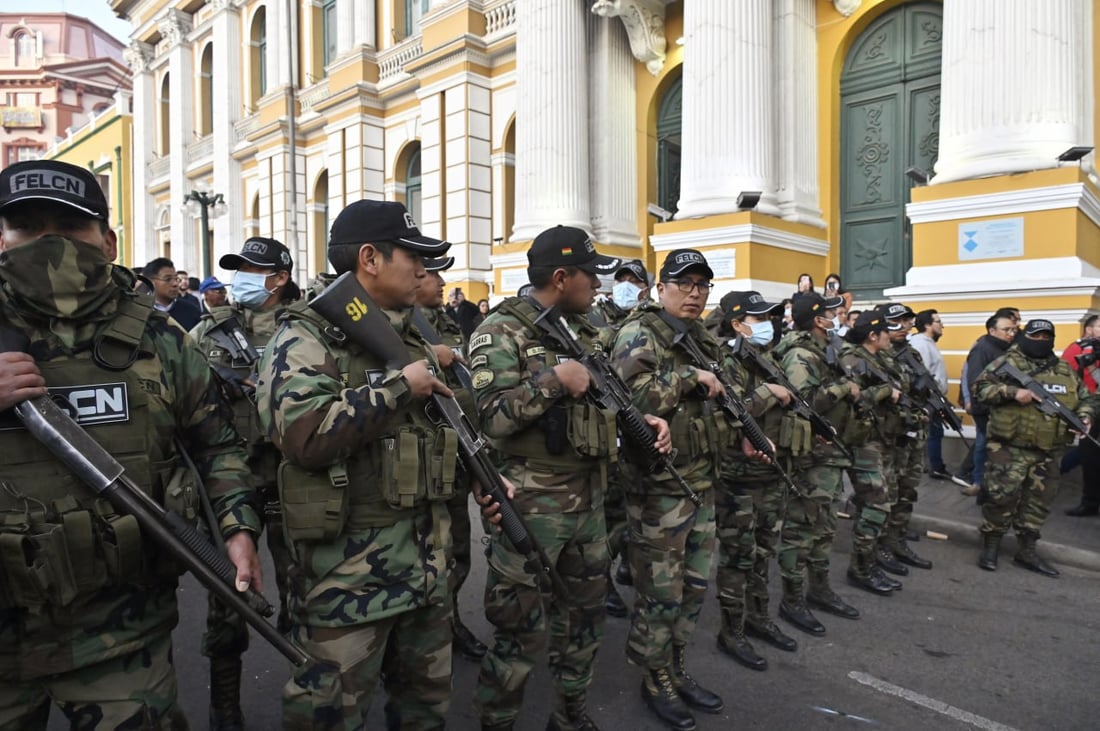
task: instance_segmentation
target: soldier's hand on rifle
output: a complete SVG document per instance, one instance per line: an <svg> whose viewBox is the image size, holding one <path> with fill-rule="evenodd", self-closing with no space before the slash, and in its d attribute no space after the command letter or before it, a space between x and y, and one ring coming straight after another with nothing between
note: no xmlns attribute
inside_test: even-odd
<svg viewBox="0 0 1100 731"><path fill-rule="evenodd" d="M442 368L449 368L455 360L455 352L449 347L442 344L434 344L432 348Z"/></svg>
<svg viewBox="0 0 1100 731"><path fill-rule="evenodd" d="M902 395L901 391L895 388L891 388L890 397L891 402L896 403L899 401Z"/></svg>
<svg viewBox="0 0 1100 731"><path fill-rule="evenodd" d="M849 381L847 385L848 385L849 389L849 396L852 401L857 401L860 399L861 393L860 387L855 382Z"/></svg>
<svg viewBox="0 0 1100 731"><path fill-rule="evenodd" d="M1015 394L1014 399L1018 404L1025 405L1034 402L1038 400L1034 393L1027 389L1019 388Z"/></svg>
<svg viewBox="0 0 1100 731"><path fill-rule="evenodd" d="M777 398L784 407L789 405L793 397L791 391L785 387L777 384L770 384L766 384L771 393Z"/></svg>
<svg viewBox="0 0 1100 731"><path fill-rule="evenodd" d="M493 499L492 495L483 493L481 484L475 480L472 485L472 491L476 500L481 506L481 511L484 518L493 525L497 525L499 531L499 524L502 518L499 512L500 508L500 504ZM502 476L502 480L505 486L507 498L513 501L515 494L515 486L507 479Z"/></svg>
<svg viewBox="0 0 1100 731"><path fill-rule="evenodd" d="M569 360L554 366L553 371L571 397L578 398L584 395L587 391L591 382L589 369L579 362L574 360Z"/></svg>
<svg viewBox="0 0 1100 731"><path fill-rule="evenodd" d="M1091 432L1092 424L1092 417L1082 417L1082 420L1086 428L1083 433L1079 433L1081 437L1085 437Z"/></svg>
<svg viewBox="0 0 1100 731"><path fill-rule="evenodd" d="M713 372L703 369L695 368L699 385L705 389L706 393L706 398L712 399L725 394L725 389L719 381L717 376Z"/></svg>
<svg viewBox="0 0 1100 731"><path fill-rule="evenodd" d="M239 531L225 541L228 558L236 568L235 588L240 592L246 592L251 585L258 593L263 591L262 570L256 549L255 541L252 534L247 531Z"/></svg>
<svg viewBox="0 0 1100 731"><path fill-rule="evenodd" d="M670 430L667 421L659 417L648 415L644 415L645 421L656 430L656 439L653 445L660 454L670 454L672 447Z"/></svg>
<svg viewBox="0 0 1100 731"><path fill-rule="evenodd" d="M428 367L426 360L418 360L404 367L402 373L408 385L410 393L417 398L427 398L434 392L450 397L454 394L446 385L432 374Z"/></svg>
<svg viewBox="0 0 1100 731"><path fill-rule="evenodd" d="M765 453L758 450L754 447L748 437L743 437L741 443L742 454L747 458L769 464L772 462ZM768 440L771 445L774 451L774 444Z"/></svg>
<svg viewBox="0 0 1100 731"><path fill-rule="evenodd" d="M6 410L26 400L46 395L46 384L32 356L22 352L2 352L0 356L0 411Z"/></svg>

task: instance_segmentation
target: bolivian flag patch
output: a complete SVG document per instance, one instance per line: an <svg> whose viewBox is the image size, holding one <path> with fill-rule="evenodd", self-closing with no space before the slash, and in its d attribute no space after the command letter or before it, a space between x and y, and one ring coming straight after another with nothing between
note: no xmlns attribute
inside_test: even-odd
<svg viewBox="0 0 1100 731"><path fill-rule="evenodd" d="M561 249L561 256L571 256L573 253L573 249L570 247L566 247Z"/></svg>

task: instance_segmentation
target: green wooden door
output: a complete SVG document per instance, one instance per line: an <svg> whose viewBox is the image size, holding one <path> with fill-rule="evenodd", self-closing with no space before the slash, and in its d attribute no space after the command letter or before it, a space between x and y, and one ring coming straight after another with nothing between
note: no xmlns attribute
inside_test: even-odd
<svg viewBox="0 0 1100 731"><path fill-rule="evenodd" d="M912 261L909 227L903 211L913 182L904 175L910 165L931 172L938 155L939 92L942 13L939 3L911 3L884 14L861 34L848 53L841 80L840 199L841 208L840 241L841 274L846 288L863 297L880 297L883 289L904 284L904 276Z"/></svg>

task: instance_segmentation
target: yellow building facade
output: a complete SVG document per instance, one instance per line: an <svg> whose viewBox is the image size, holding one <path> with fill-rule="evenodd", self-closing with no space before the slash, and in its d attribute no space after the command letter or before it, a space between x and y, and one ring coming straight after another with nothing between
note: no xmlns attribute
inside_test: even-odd
<svg viewBox="0 0 1100 731"><path fill-rule="evenodd" d="M859 302L897 301L939 309L948 328L942 342L953 377L989 313L1005 304L1058 323L1060 347L1071 340L1100 290L1100 203L1091 152L1078 161L1057 160L1068 148L1095 144L1096 0L680 0L108 0L134 26L127 58L134 73L134 235L137 260L167 254L188 271L201 273L252 233L274 236L290 245L302 280L322 270L328 222L347 204L362 197L402 200L426 233L453 241L456 264L447 277L473 297L509 295L525 282L526 249L538 230L559 223L583 227L613 255L643 259L652 272L672 248L703 249L716 271L715 299L730 290L755 288L769 297L788 297L802 271L819 281L837 271ZM222 193L229 213L211 221L211 249L202 253L198 223L180 207L192 189Z"/></svg>

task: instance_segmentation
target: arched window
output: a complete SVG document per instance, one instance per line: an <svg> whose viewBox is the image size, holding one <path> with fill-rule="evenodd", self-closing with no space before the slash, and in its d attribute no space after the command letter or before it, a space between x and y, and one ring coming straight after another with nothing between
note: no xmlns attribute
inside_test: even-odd
<svg viewBox="0 0 1100 731"><path fill-rule="evenodd" d="M420 145L416 142L415 149L410 153L406 169L405 186L406 208L419 226L422 207L421 164L421 156Z"/></svg>
<svg viewBox="0 0 1100 731"><path fill-rule="evenodd" d="M515 146L516 124L514 118L505 136L504 146L505 158L503 174L504 194L504 218L503 235L506 242L511 240L512 230L515 224Z"/></svg>
<svg viewBox="0 0 1100 731"><path fill-rule="evenodd" d="M254 14L250 32L250 88L249 103L251 109L255 110L258 100L267 92L267 77L266 56L267 44L266 21L266 9L262 7Z"/></svg>
<svg viewBox="0 0 1100 731"><path fill-rule="evenodd" d="M322 8L323 66L328 66L336 57L338 53L337 8L337 0L324 0Z"/></svg>
<svg viewBox="0 0 1100 731"><path fill-rule="evenodd" d="M158 106L159 122L158 126L159 132L159 140L158 151L161 156L166 156L170 154L170 75L166 73L162 80Z"/></svg>
<svg viewBox="0 0 1100 731"><path fill-rule="evenodd" d="M200 107L199 134L204 137L211 134L213 130L213 75L212 44L207 44L202 53L200 65Z"/></svg>
<svg viewBox="0 0 1100 731"><path fill-rule="evenodd" d="M21 33L15 37L15 47L16 57L15 62L16 66L35 66L37 53L36 54L37 41L33 33L27 31Z"/></svg>
<svg viewBox="0 0 1100 731"><path fill-rule="evenodd" d="M326 267L326 257L328 234L330 224L329 219L329 207L328 203L329 193L328 175L327 170L321 172L314 187L312 208L314 227L314 245L313 250L317 268L309 271L324 271ZM302 268L307 269L304 262Z"/></svg>
<svg viewBox="0 0 1100 731"><path fill-rule="evenodd" d="M658 112L657 121L657 181L658 205L672 212L676 212L680 193L682 106L682 77L676 79L668 88L662 98Z"/></svg>

